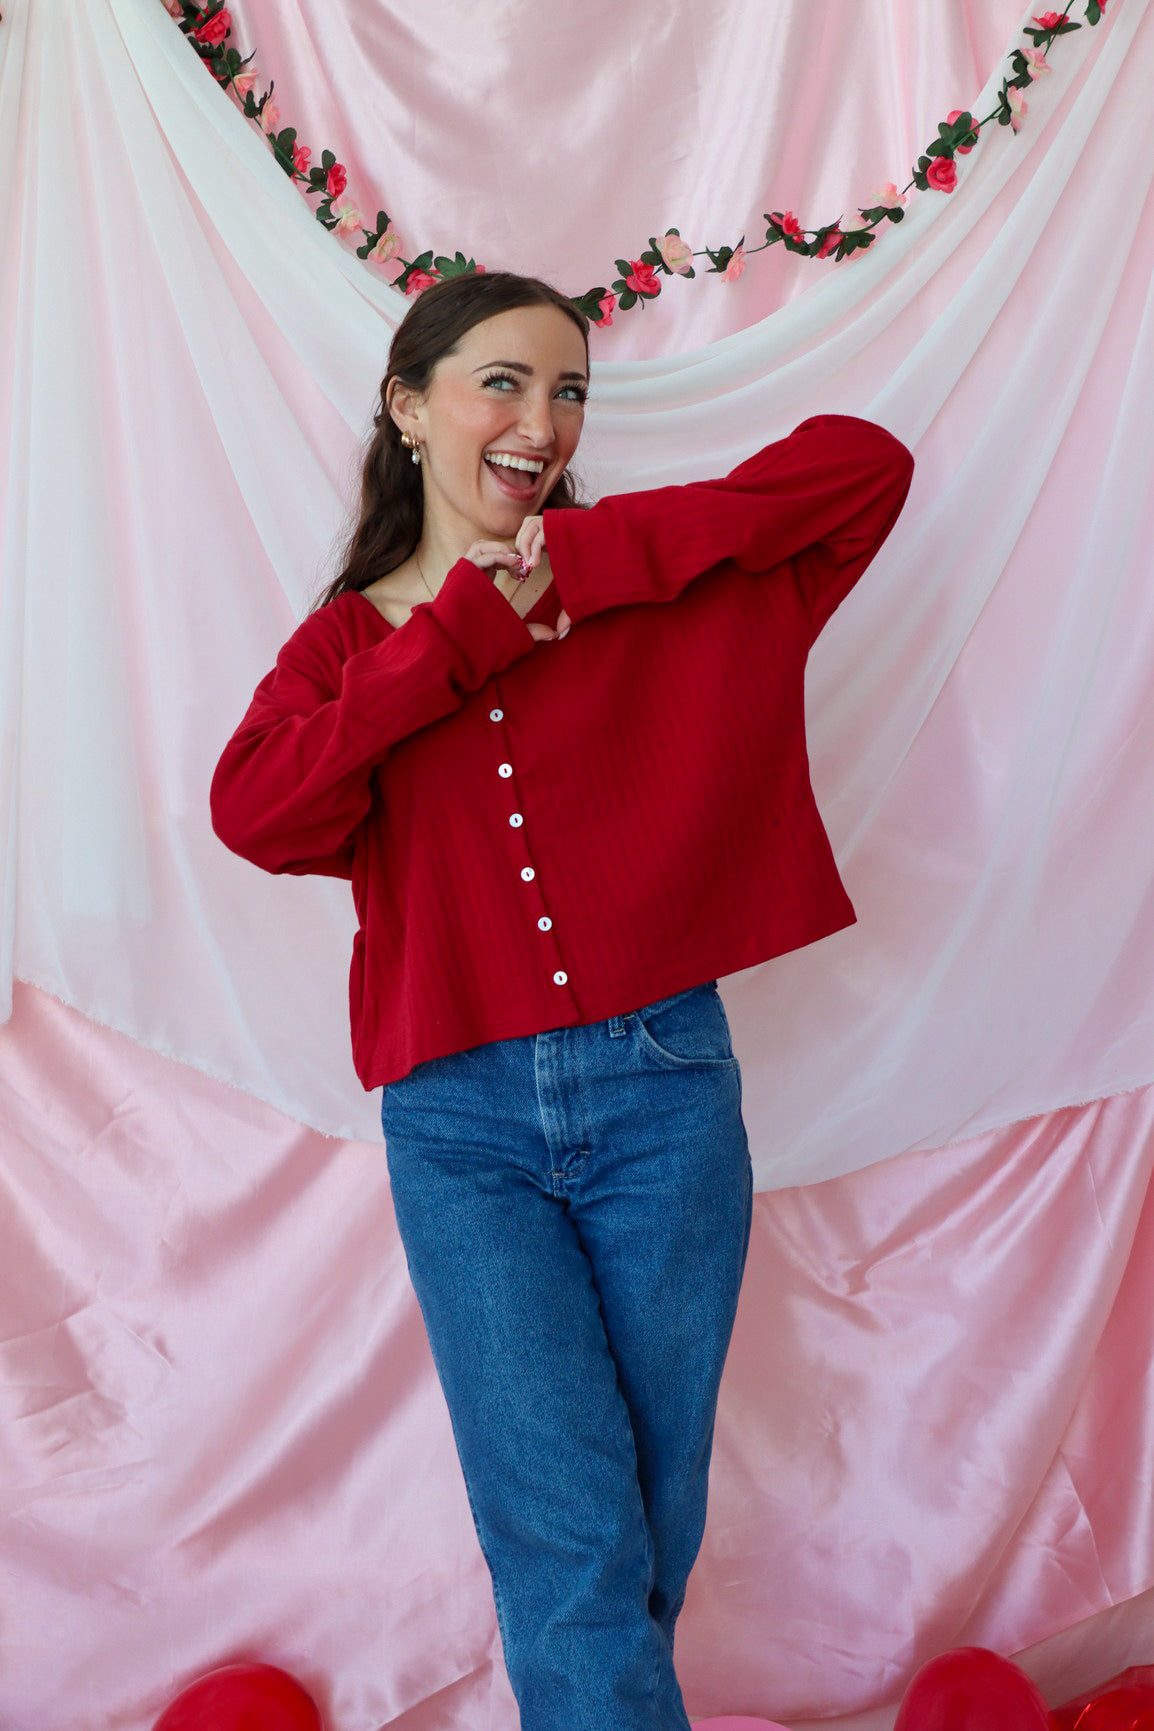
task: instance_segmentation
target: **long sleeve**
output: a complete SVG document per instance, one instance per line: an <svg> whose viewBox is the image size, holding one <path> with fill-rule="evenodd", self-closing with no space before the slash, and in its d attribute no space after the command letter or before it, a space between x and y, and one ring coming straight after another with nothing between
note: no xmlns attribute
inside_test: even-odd
<svg viewBox="0 0 1154 1731"><path fill-rule="evenodd" d="M464 559L450 570L434 603L415 608L409 620L378 643L346 657L328 609L307 619L284 647L272 672L261 682L245 716L221 756L211 785L213 829L229 848L267 871L347 873L348 841L370 809L372 772L397 741L459 708L468 696L534 648L526 626L484 573Z"/></svg>
<svg viewBox="0 0 1154 1731"><path fill-rule="evenodd" d="M672 600L698 575L728 559L751 573L767 571L805 553L799 572L809 597L815 634L868 564L893 525L908 492L914 461L903 445L880 426L854 417L826 415L808 419L787 437L764 448L723 478L605 498L588 511L554 510L545 516L546 542L561 603L575 622L613 606Z"/></svg>

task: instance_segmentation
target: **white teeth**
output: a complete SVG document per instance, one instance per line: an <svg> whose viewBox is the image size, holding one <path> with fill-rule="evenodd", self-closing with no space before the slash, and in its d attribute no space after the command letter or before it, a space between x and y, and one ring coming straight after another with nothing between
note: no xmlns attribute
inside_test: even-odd
<svg viewBox="0 0 1154 1731"><path fill-rule="evenodd" d="M545 466L544 460L518 456L502 453L488 455L486 459L491 465L500 466L522 470L532 474L540 474Z"/></svg>

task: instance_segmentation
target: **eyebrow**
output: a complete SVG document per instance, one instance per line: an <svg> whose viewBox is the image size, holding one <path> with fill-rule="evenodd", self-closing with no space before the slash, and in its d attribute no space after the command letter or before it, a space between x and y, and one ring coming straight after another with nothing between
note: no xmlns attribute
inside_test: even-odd
<svg viewBox="0 0 1154 1731"><path fill-rule="evenodd" d="M534 368L526 364L508 360L496 360L474 369L474 372L488 370L494 367L502 367L526 376L533 376ZM559 379L587 382L587 376L584 372L568 371L558 375Z"/></svg>

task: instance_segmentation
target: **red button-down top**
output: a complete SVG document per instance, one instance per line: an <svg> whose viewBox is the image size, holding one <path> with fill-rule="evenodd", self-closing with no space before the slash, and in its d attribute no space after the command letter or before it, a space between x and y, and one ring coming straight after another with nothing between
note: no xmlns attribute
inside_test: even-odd
<svg viewBox="0 0 1154 1731"><path fill-rule="evenodd" d="M803 678L809 644L888 534L905 498L913 463L906 449L882 429L856 418L821 415L752 457L723 479L606 498L590 510L549 511L544 522L554 580L529 617L552 621L563 604L575 623L566 639L538 644L486 574L464 559L453 566L436 598L394 629L362 594L348 592L304 621L284 647L221 758L212 787L213 825L227 846L268 871L349 876L359 919L350 982L354 1058L366 1089L401 1077L419 1062L493 1040L609 1017L816 940L854 920L812 795L804 737Z"/></svg>

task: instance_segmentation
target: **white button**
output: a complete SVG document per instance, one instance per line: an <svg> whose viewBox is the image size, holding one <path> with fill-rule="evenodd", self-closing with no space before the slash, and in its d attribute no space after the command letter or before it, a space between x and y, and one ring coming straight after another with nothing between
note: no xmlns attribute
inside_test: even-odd
<svg viewBox="0 0 1154 1731"><path fill-rule="evenodd" d="M521 827L524 820L522 814L516 812L511 814L508 821L510 825L515 828Z"/></svg>
<svg viewBox="0 0 1154 1731"><path fill-rule="evenodd" d="M529 866L527 866L521 869L520 875L523 881L530 882L535 878L535 869Z"/></svg>
<svg viewBox="0 0 1154 1731"><path fill-rule="evenodd" d="M553 922L549 916L543 916L537 922L538 926L541 931L549 931L552 927Z"/></svg>
<svg viewBox="0 0 1154 1731"><path fill-rule="evenodd" d="M499 766L498 772L499 776L506 779L512 776L513 772L512 764L504 763Z"/></svg>
<svg viewBox="0 0 1154 1731"><path fill-rule="evenodd" d="M554 983L560 986L567 984L568 976L566 972L562 971L556 971L553 976Z"/></svg>
<svg viewBox="0 0 1154 1731"><path fill-rule="evenodd" d="M490 711L489 717L491 721L498 722L503 719L504 713L501 708L495 708Z"/></svg>

